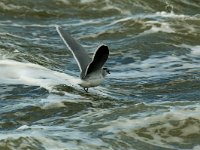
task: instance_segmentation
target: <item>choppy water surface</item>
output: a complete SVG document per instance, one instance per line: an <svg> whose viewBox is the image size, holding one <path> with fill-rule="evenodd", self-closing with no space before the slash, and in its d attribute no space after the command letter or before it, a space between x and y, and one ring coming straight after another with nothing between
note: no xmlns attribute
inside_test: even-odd
<svg viewBox="0 0 200 150"><path fill-rule="evenodd" d="M144 150L148 149L155 150L170 150L181 149L186 150L191 149L200 150L200 67L200 1L196 0L165 0L123 0L119 1L111 0L80 0L76 1L72 0L1 0L0 5L0 134L0 150L28 150L92 150L96 149L109 150ZM89 93L85 93L76 83L79 73L75 60L58 35L55 29L55 25L60 25L81 43L91 55L99 44L103 43L108 45L110 49L110 57L106 65L111 69L111 74L101 86L89 89Z"/></svg>

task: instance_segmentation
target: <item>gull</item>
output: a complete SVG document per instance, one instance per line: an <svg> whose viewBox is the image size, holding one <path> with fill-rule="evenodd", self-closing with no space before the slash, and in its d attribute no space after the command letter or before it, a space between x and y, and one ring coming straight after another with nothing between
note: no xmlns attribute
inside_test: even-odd
<svg viewBox="0 0 200 150"><path fill-rule="evenodd" d="M108 68L104 67L104 65L108 58L109 54L109 50L107 46L103 44L98 47L95 52L92 59L90 58L88 54L82 46L68 33L59 26L56 26L57 31L61 38L64 42L73 55L78 65L80 72L80 78L81 80L79 84L85 91L86 92L88 92L88 88L93 87L95 87L101 84L107 74L110 74L110 70Z"/></svg>

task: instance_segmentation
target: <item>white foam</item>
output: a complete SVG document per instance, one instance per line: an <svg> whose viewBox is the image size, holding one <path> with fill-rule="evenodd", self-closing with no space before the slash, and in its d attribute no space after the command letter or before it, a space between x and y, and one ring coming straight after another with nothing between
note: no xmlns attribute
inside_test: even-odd
<svg viewBox="0 0 200 150"><path fill-rule="evenodd" d="M71 3L67 0L57 0L57 2L61 2L66 5L70 4Z"/></svg>
<svg viewBox="0 0 200 150"><path fill-rule="evenodd" d="M114 133L112 134L114 134L119 136L121 132L125 133L126 136L132 137L140 141L158 146L164 147L167 148L174 148L171 144L171 143L184 144L187 139L191 136L196 134L200 135L200 129L199 124L200 118L199 114L200 112L200 108L199 104L196 104L192 105L188 105L180 107L174 107L170 106L163 109L156 113L155 112L149 113L146 112L139 115L139 117L135 117L131 120L131 116L124 117L120 117L117 119L106 123L108 125L98 130ZM151 137L152 138L147 138L147 137ZM159 106L160 108L160 104L158 104ZM193 119L193 121L190 120ZM147 136L142 136L145 135Z"/></svg>
<svg viewBox="0 0 200 150"><path fill-rule="evenodd" d="M9 133L8 134L0 135L0 140L9 140L6 142L11 143L8 145L10 149L15 149L16 147L16 146L13 141L20 139L20 143L21 142L18 146L18 149L23 149L25 148L35 146L33 147L38 147L42 146L49 150L62 150L66 148L66 144L57 140L54 140L43 136L45 135L41 134L41 128L40 131L28 131L30 132L25 134L21 132L13 134ZM20 129L26 129L30 128L27 126L25 126ZM39 142L41 141L42 145L37 145L40 144L34 141L37 140ZM27 140L24 140L25 139Z"/></svg>
<svg viewBox="0 0 200 150"><path fill-rule="evenodd" d="M145 31L141 33L136 36L137 37L149 34L160 32L170 33L174 33L176 32L175 29L172 28L169 23L165 22L155 21L148 21L144 23L144 26L151 27L150 29L146 30Z"/></svg>
<svg viewBox="0 0 200 150"><path fill-rule="evenodd" d="M191 55L194 56L200 56L200 45L195 45L195 46L183 44L183 45L180 46L183 47L191 49Z"/></svg>
<svg viewBox="0 0 200 150"><path fill-rule="evenodd" d="M65 101L70 102L77 103L81 101L81 97L80 95L76 95L68 93L67 95L68 97L66 100L66 96L62 96L62 97L59 95L51 94L47 96L49 97L40 100L40 107L41 105L43 110L44 109L59 108L66 107L63 102L67 102ZM84 100L84 102L87 102L87 100ZM75 100L76 98L76 102Z"/></svg>
<svg viewBox="0 0 200 150"><path fill-rule="evenodd" d="M176 14L172 11L170 12L162 11L160 12L156 12L154 15L158 17L161 16L161 17L170 18L186 18L191 16L188 16L180 14Z"/></svg>
<svg viewBox="0 0 200 150"><path fill-rule="evenodd" d="M97 1L95 0L81 0L80 2L83 4L91 3Z"/></svg>
<svg viewBox="0 0 200 150"><path fill-rule="evenodd" d="M181 57L173 56L166 56L160 57L152 56L147 59L142 61L134 62L129 64L123 65L119 65L112 68L115 70L127 70L123 72L116 72L110 77L115 78L117 78L116 77L121 79L124 78L137 78L146 77L150 78L154 77L159 78L165 78L169 76L174 75L181 73L182 72L174 71L174 69L178 69L178 67L171 68L170 66L174 65L175 64L182 64L182 62ZM122 68L124 69L121 69ZM125 72L127 73L124 73Z"/></svg>
<svg viewBox="0 0 200 150"><path fill-rule="evenodd" d="M200 150L200 145L196 145L198 146L194 146L192 150Z"/></svg>
<svg viewBox="0 0 200 150"><path fill-rule="evenodd" d="M33 126L26 125L22 125L22 126L18 128L15 132L16 133L8 132L5 136L0 134L0 140L17 140L20 138L24 138L28 140L22 142L20 145L19 149L23 149L20 147L29 143L25 143L30 140L29 144L31 141L36 139L40 143L40 141L42 145L36 145L38 146L42 146L49 150L62 150L67 148L68 149L76 149L77 145L79 149L84 148L88 146L88 147L92 147L105 146L106 144L101 139L97 138L92 139L89 134L90 133L79 131L81 130L76 129L68 128L65 126L52 126L32 125ZM58 140L56 140L61 138L61 136L64 141ZM64 142L67 140L69 142Z"/></svg>
<svg viewBox="0 0 200 150"><path fill-rule="evenodd" d="M25 6L21 6L12 4L6 4L2 2L0 2L0 8L4 10L18 10L23 9L24 10L29 9L29 8Z"/></svg>
<svg viewBox="0 0 200 150"><path fill-rule="evenodd" d="M22 84L26 85L39 86L49 90L52 91L54 86L61 84L65 84L69 86L77 86L77 85L79 81L78 77L76 78L67 74L62 73L54 71L51 70L36 64L29 63L25 63L19 62L12 60L0 60L0 68L1 72L0 77L0 83L3 84Z"/></svg>

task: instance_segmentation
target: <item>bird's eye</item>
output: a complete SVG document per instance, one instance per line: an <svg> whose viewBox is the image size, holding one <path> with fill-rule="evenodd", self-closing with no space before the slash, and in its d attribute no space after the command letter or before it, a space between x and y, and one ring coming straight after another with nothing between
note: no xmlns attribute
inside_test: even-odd
<svg viewBox="0 0 200 150"><path fill-rule="evenodd" d="M109 75L110 74L110 70L107 69L106 71Z"/></svg>

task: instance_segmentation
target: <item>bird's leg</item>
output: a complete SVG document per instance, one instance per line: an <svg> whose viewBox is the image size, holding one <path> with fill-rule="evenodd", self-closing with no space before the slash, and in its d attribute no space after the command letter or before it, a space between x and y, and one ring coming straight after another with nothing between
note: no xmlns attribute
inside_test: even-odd
<svg viewBox="0 0 200 150"><path fill-rule="evenodd" d="M88 88L84 88L84 91L88 93Z"/></svg>

